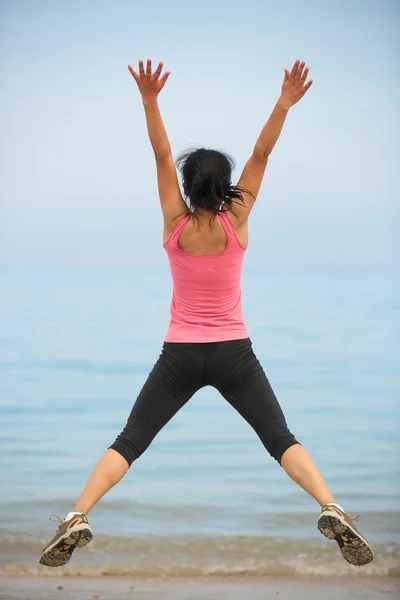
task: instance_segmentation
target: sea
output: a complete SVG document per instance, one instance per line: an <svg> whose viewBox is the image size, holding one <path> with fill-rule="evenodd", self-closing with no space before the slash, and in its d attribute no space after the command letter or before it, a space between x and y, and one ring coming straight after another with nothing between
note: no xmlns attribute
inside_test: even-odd
<svg viewBox="0 0 400 600"><path fill-rule="evenodd" d="M58 526L48 520L52 512L62 517L72 509L94 465L122 429L139 392L160 353L168 324L172 287L168 269L0 270L0 575L49 576L62 573L86 575L124 575L154 577L233 575L277 576L304 575L400 575L400 276L394 270L346 269L246 270L242 278L244 315L254 349L283 408L291 430L313 456L339 503L351 514L360 515L357 525L375 549L376 561L361 569L349 565L342 559L335 542L328 542L317 529L319 505L285 475L284 470L270 457L252 429L212 387L201 389L158 435L143 456L134 463L124 480L109 492L89 514L95 538L85 549L75 553L68 567L51 570L38 564L39 554Z"/></svg>

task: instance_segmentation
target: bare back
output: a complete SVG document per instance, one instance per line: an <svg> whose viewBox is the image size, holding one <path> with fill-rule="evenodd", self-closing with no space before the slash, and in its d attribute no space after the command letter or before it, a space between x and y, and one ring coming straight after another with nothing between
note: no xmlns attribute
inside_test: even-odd
<svg viewBox="0 0 400 600"><path fill-rule="evenodd" d="M218 217L210 219L209 215L201 215L198 220L191 217L181 233L179 239L178 244L180 249L189 254L201 256L211 256L219 254L224 251L227 242L225 231ZM236 218L229 211L224 213L229 219L235 230L241 244L246 248L248 243L248 230L247 223L238 227ZM171 232L169 228L164 228L163 243L167 241ZM175 225L179 222L178 220Z"/></svg>

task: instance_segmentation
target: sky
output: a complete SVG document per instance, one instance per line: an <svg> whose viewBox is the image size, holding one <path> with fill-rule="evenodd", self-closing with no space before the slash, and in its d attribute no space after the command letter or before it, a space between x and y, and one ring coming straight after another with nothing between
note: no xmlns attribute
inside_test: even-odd
<svg viewBox="0 0 400 600"><path fill-rule="evenodd" d="M398 186L399 128L397 107L400 90L398 76L396 32L399 26L400 4L395 0L280 1L261 0L143 1L129 0L0 0L0 268L80 267L116 268L164 266L166 259L162 246L162 217L157 194L155 164L148 140L140 97L126 64L150 57L173 72L160 96L160 105L175 157L183 150L198 145L227 151L236 158L235 182L280 94L285 66L289 69L297 58L307 60L314 83L307 95L290 111L282 136L271 156L262 188L250 218L250 241L246 261L250 267L291 268L390 268L400 264L399 244L396 239L400 218Z"/></svg>

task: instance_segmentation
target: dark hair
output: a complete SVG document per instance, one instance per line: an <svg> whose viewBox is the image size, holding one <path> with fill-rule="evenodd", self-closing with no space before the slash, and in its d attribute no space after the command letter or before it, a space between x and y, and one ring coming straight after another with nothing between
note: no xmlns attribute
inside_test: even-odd
<svg viewBox="0 0 400 600"><path fill-rule="evenodd" d="M250 193L244 188L232 185L231 180L232 171L235 165L234 158L222 152L210 149L201 148L186 151L177 159L176 164L182 174L184 193L188 197L192 214L196 217L196 209L203 209L215 215L221 212L232 211L234 203L244 203L243 192Z"/></svg>

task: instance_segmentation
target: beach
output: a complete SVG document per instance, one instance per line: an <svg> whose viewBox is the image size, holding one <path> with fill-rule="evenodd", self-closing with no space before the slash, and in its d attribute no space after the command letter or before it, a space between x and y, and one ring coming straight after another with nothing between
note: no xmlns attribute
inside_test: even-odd
<svg viewBox="0 0 400 600"><path fill-rule="evenodd" d="M302 578L229 578L183 579L170 581L151 579L144 580L127 577L110 577L98 578L76 577L53 577L40 579L26 578L5 578L1 580L2 591L0 595L0 600L128 600L132 599L149 600L264 600L268 599L291 600L307 600L312 599L331 600L366 599L375 600L387 598L398 598L400 593L400 578L363 577L359 578L334 578L330 577Z"/></svg>
<svg viewBox="0 0 400 600"><path fill-rule="evenodd" d="M400 0L316 2L219 1L185 2L83 1L63 2L12 0L0 2L0 45L2 58L0 136L0 600L400 600L400 260L398 172L398 96L397 60ZM319 519L331 502L346 513L347 532L330 520L336 539ZM365 553L349 531L355 529L372 549L361 568L347 562ZM85 511L93 537L82 533L75 511ZM109 448L110 469L94 469ZM58 551L69 561L58 569L40 563L61 562ZM311 456L326 486L302 450Z"/></svg>
<svg viewBox="0 0 400 600"><path fill-rule="evenodd" d="M250 427L211 386L200 391L167 425L120 483L88 515L94 534L93 542L74 556L66 568L48 570L37 563L42 550L55 533L57 524L47 520L52 512L64 517L73 506L94 464L123 427L133 403L160 352L168 316L170 293L169 274L161 271L76 271L1 272L3 294L0 303L4 318L0 351L0 482L0 599L29 600L67 599L81 600L219 598L255 600L262 598L365 598L396 597L400 572L399 486L398 469L399 442L398 427L400 390L396 360L398 344L392 325L400 300L389 275L377 271L277 273L249 272L244 278L246 318L256 352L285 411L291 429L312 454L337 498L347 511L360 517L357 525L376 551L374 562L359 570L343 561L336 544L325 539L317 530L319 505L291 481L266 451ZM152 314L152 319L140 320L140 314ZM260 298L268 298L267 310Z"/></svg>

